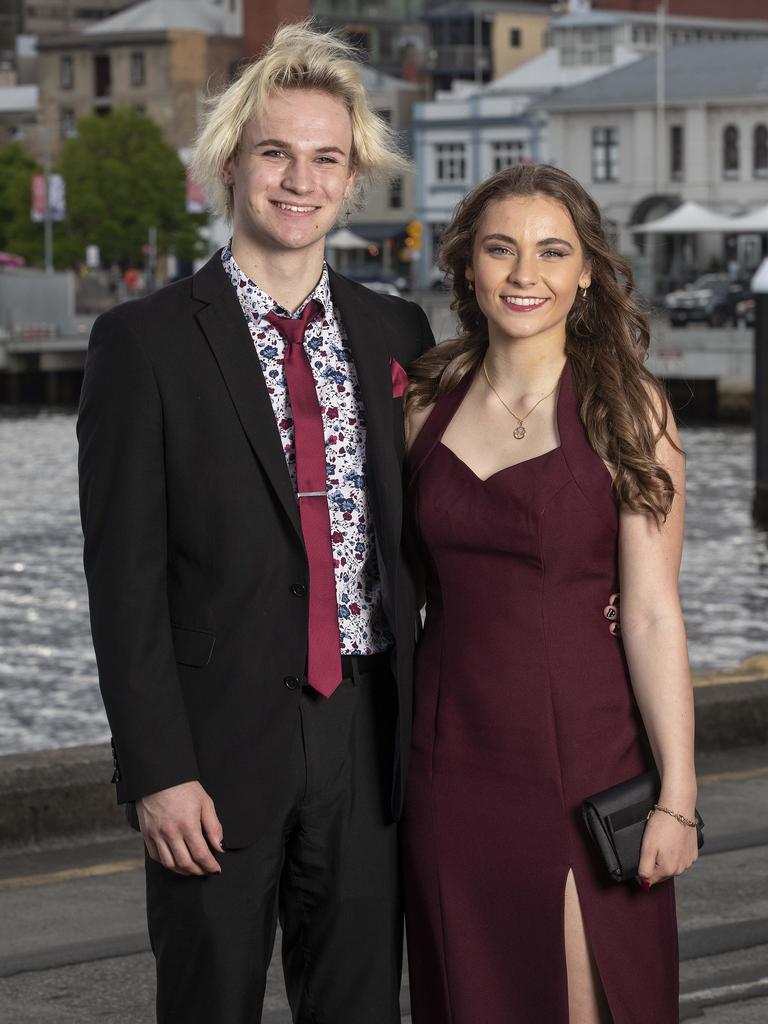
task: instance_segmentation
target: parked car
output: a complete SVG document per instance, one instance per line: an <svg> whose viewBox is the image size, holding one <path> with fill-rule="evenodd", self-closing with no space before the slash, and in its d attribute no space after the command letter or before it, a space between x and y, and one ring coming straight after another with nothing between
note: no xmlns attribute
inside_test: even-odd
<svg viewBox="0 0 768 1024"><path fill-rule="evenodd" d="M399 288L390 280L362 280L358 282L374 292L400 297L401 293Z"/></svg>
<svg viewBox="0 0 768 1024"><path fill-rule="evenodd" d="M704 274L683 289L671 292L665 298L665 304L670 324L674 326L683 326L690 322L702 322L714 327L721 327L729 321L737 323L736 307L739 302L749 297L749 287L747 282L735 281L725 274Z"/></svg>
<svg viewBox="0 0 768 1024"><path fill-rule="evenodd" d="M451 290L451 280L438 266L433 266L430 271L429 278L429 286L431 290L442 292L447 292Z"/></svg>
<svg viewBox="0 0 768 1024"><path fill-rule="evenodd" d="M742 323L747 327L754 327L755 323L755 307L756 303L754 297L748 297L738 302L735 309L737 322Z"/></svg>
<svg viewBox="0 0 768 1024"><path fill-rule="evenodd" d="M375 268L353 269L345 274L350 279L369 287L373 286L373 290L386 291L380 285L392 286L397 290L388 294L399 294L410 290L410 281L403 275L395 275L383 273Z"/></svg>

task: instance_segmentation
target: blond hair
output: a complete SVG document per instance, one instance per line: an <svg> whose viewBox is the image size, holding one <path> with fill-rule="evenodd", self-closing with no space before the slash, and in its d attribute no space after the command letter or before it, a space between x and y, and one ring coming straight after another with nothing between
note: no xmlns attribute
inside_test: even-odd
<svg viewBox="0 0 768 1024"><path fill-rule="evenodd" d="M195 145L190 165L193 177L207 192L213 211L231 222L233 215L233 188L222 181L224 163L237 154L244 128L252 118L261 114L270 96L281 90L308 89L323 91L343 102L350 116L352 133L351 168L357 171L353 200L359 202L365 188L377 177L390 177L407 169L410 164L400 151L394 132L370 107L360 73L357 50L332 31L318 32L309 21L280 26L264 54L245 67L239 77L221 93L205 100L207 109Z"/></svg>

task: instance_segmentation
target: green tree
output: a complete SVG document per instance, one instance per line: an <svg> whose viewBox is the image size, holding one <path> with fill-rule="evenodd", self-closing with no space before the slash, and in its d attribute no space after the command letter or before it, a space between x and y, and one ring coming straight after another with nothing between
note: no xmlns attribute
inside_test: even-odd
<svg viewBox="0 0 768 1024"><path fill-rule="evenodd" d="M14 143L0 147L0 249L22 256L31 264L42 264L44 244L43 225L32 221L30 216L31 200L31 181L33 174L40 172L40 168L30 157L21 145Z"/></svg>
<svg viewBox="0 0 768 1024"><path fill-rule="evenodd" d="M77 136L64 143L57 169L65 177L67 196L67 219L54 228L56 264L72 265L83 261L86 244L98 244L104 265L117 263L124 267L141 265L149 227L157 228L159 254L173 252L181 259L191 259L205 251L197 232L207 219L205 214L189 214L185 207L185 168L175 149L165 142L159 127L147 117L131 109L120 109L105 117L94 115L81 119L77 126Z"/></svg>

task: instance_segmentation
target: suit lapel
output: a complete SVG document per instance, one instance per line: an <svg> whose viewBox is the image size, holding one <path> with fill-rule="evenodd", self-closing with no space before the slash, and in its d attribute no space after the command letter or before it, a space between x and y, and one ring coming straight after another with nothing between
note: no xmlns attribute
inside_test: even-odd
<svg viewBox="0 0 768 1024"><path fill-rule="evenodd" d="M392 399L391 372L386 334L390 326L385 319L377 315L378 296L371 292L369 301L365 290L355 286L331 270L330 281L333 299L339 310L355 363L366 415L366 445L367 479L371 494L377 538L386 563L379 567L382 574L395 563L401 529L402 507L401 475L394 442L393 406L402 407Z"/></svg>
<svg viewBox="0 0 768 1024"><path fill-rule="evenodd" d="M195 315L217 362L247 438L289 520L301 539L302 535L297 504L268 391L250 332L237 297L223 268L220 251L193 277L192 288L193 296L204 304Z"/></svg>

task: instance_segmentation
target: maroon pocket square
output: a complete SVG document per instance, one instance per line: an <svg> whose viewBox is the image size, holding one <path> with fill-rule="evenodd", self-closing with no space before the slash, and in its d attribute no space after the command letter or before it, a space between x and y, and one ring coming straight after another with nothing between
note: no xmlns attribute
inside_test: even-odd
<svg viewBox="0 0 768 1024"><path fill-rule="evenodd" d="M407 373L399 363L391 356L390 361L392 385L392 398L401 398L409 384Z"/></svg>

